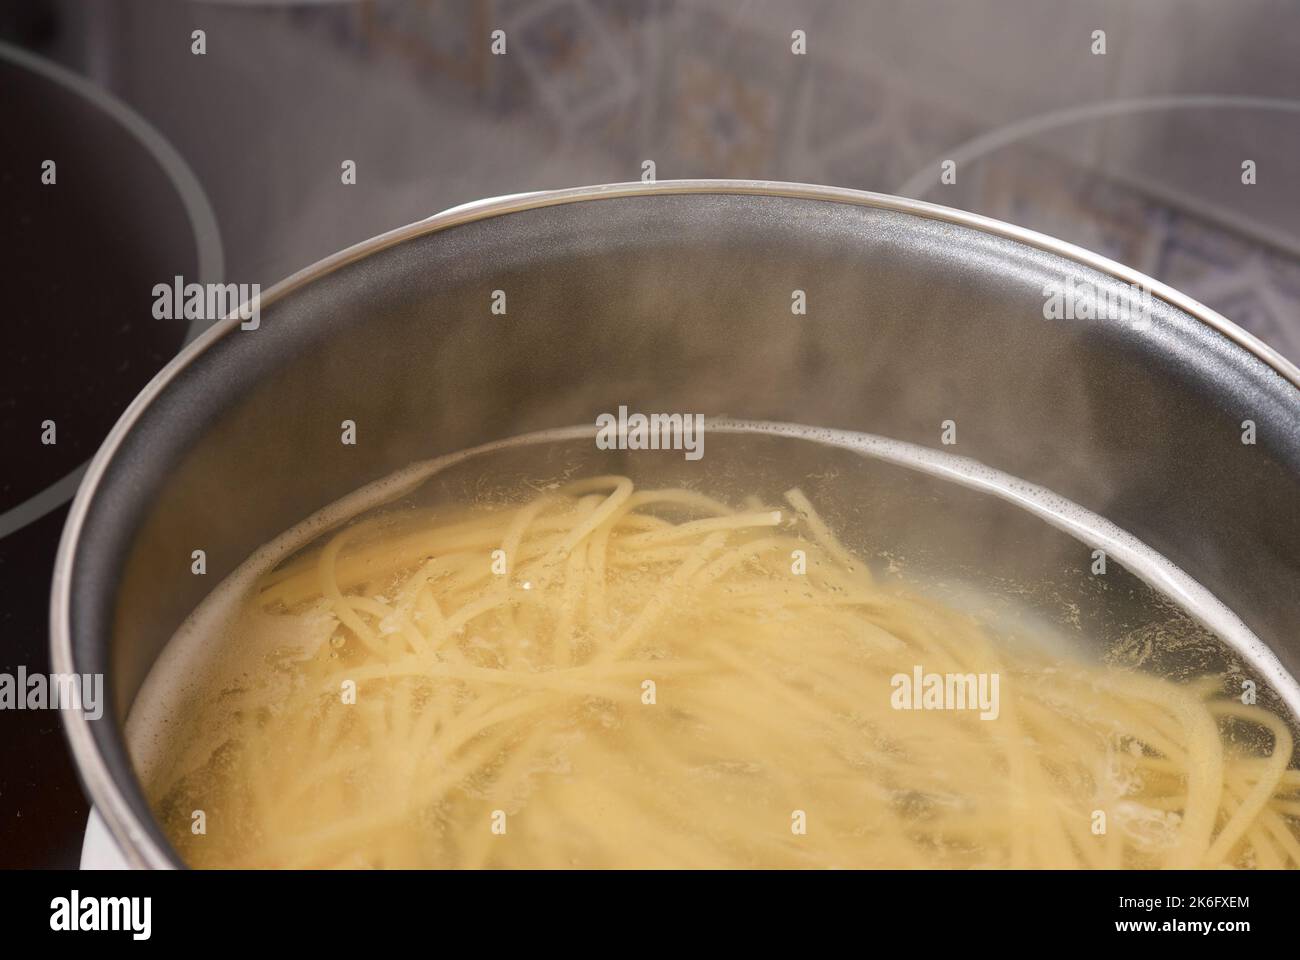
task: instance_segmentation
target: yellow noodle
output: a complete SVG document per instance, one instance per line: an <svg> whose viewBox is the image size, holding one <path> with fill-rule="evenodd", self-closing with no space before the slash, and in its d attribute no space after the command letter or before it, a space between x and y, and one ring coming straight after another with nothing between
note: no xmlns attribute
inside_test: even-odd
<svg viewBox="0 0 1300 960"><path fill-rule="evenodd" d="M874 575L797 489L784 494L791 510L777 511L751 496L740 510L696 490L637 490L627 477L601 476L560 485L523 503L381 516L354 523L262 579L232 631L272 637L248 644L268 658L210 695L149 792L175 845L198 866L1007 867L1300 867L1300 782L1289 728L1272 713L1216 697L1224 678L1207 676L1181 683L1079 661L1061 661L995 637L974 618ZM977 710L898 709L893 682L918 667L928 674L1000 678L999 716L985 720ZM1272 736L1271 752L1226 747L1220 722L1253 724ZM294 657L275 652L277 629L305 638ZM209 834L191 834L188 810L210 809Z"/></svg>

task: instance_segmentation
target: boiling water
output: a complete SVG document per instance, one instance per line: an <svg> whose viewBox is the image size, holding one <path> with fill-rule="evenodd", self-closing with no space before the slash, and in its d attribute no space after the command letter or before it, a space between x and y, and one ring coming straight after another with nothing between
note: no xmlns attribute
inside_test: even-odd
<svg viewBox="0 0 1300 960"><path fill-rule="evenodd" d="M1249 629L1194 581L1121 530L1060 497L962 458L872 436L776 424L711 421L707 457L692 463L668 451L596 452L590 427L548 431L419 464L334 504L266 546L222 584L179 631L149 676L127 724L134 760L167 833L194 865L559 866L1107 866L1194 865L1207 851L1185 840L1200 822L1206 847L1230 822L1273 739L1256 724L1221 713L1216 738L1231 762L1210 810L1197 770L1168 770L1179 709L1143 677L1110 681L1106 663L1199 684L1194 700L1237 692L1248 679L1275 713L1297 712L1294 683ZM566 596L535 614L533 596L518 593L490 625L470 619L449 639L421 619L409 650L395 645L377 661L324 598L268 609L252 600L268 571L306 569L337 530L370 522L375 541L520 508L576 479L626 473L638 487L684 487L756 516L780 510L782 526L735 532L726 547L681 535L606 576L608 610ZM798 587L785 558L747 561L721 579L702 607L690 590L652 607L691 550L740 549L775 531L825 567ZM1267 824L1212 859L1249 865L1285 865L1300 803L1286 778L1259 814ZM927 675L986 678L969 689L985 709L919 702ZM566 590L562 561L533 583L506 574L444 604L482 602L489 590ZM852 555L840 560L782 496L799 487ZM411 570L364 582L374 603L393 605ZM552 688L501 689L485 669L543 678ZM632 629L643 633L624 658L602 666L602 650ZM654 522L682 524L700 516L671 503L648 511ZM1092 793L1067 815L1029 816L1029 810ZM835 610L843 591L879 591L845 617ZM374 615L372 644L400 632L393 617ZM574 496L575 519L610 491ZM1105 576L1092 576L1087 565L1098 548L1111 563ZM1126 721L1107 716L1107 704L1138 703ZM351 672L364 679L349 695L331 685ZM1091 730L1089 744L1070 741L1070 724ZM472 717L502 718L466 735ZM423 651L423 630L445 647ZM416 676L393 679L393 659ZM742 636L714 650L716 636Z"/></svg>

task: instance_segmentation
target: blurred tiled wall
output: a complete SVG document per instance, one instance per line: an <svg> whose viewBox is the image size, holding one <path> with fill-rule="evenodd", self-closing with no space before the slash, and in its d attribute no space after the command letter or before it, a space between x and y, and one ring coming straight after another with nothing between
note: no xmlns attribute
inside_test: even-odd
<svg viewBox="0 0 1300 960"><path fill-rule="evenodd" d="M638 178L643 160L655 160L658 178L723 177L809 181L912 195L1017 222L1106 253L1199 297L1295 357L1300 356L1300 211L1295 180L1300 164L1300 9L1290 0L851 0L845 2L641 0L433 0L349 3L122 2L58 5L60 16L81 21L83 45L65 43L52 53L107 84L166 133L196 170L218 213L231 278L268 283L347 244L466 200L521 191ZM357 187L341 190L337 171L343 158L358 162ZM957 184L938 183L939 162L960 156ZM495 28L507 32L508 55L491 56L487 38ZM208 53L193 57L188 38L194 27L207 31ZM1242 185L1239 165L1247 158L1258 164L1258 183ZM791 32L806 31L808 55L791 54ZM1093 30L1105 30L1106 54L1093 54Z"/></svg>

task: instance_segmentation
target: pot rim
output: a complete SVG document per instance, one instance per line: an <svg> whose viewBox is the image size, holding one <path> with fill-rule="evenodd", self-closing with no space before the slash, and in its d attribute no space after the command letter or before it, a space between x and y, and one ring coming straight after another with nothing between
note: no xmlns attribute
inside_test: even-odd
<svg viewBox="0 0 1300 960"><path fill-rule="evenodd" d="M846 188L778 181L697 179L605 184L500 196L463 204L363 241L313 263L272 286L258 299L261 308L340 268L407 240L479 220L540 208L587 201L657 195L725 194L806 199L876 208L954 224L1030 246L1142 288L1203 323L1246 350L1300 390L1300 369L1271 347L1215 311L1171 287L1093 251L1003 221L925 201ZM51 660L56 673L75 673L70 620L71 572L88 509L111 460L146 407L197 357L241 324L237 309L217 322L178 353L149 382L124 411L93 458L69 510L56 555L50 601ZM82 708L64 713L63 726L77 768L88 793L130 867L165 869L181 866L169 849L157 843L133 812L92 735L89 719Z"/></svg>

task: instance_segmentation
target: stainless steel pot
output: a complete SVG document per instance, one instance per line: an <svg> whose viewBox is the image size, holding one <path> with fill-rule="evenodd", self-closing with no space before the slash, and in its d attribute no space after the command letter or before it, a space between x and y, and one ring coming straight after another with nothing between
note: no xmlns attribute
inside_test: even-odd
<svg viewBox="0 0 1300 960"><path fill-rule="evenodd" d="M65 527L51 596L55 670L106 675L111 701L102 720L68 714L67 731L88 791L133 866L179 866L151 813L129 762L121 725L146 675L174 631L214 585L264 542L346 493L417 460L537 429L583 423L616 408L687 411L851 429L939 448L943 421L958 425L956 452L1059 493L1125 528L1180 566L1234 610L1294 676L1300 666L1300 370L1225 319L1159 283L1081 249L1009 225L930 204L833 188L762 182L687 181L593 187L498 199L461 207L360 244L292 276L262 297L260 329L241 331L236 317L215 326L164 369L124 414L90 467ZM1144 321L1044 318L1048 291L1085 285L1119 303L1138 285L1154 294ZM954 508L937 534L968 553L987 531ZM1012 539L1004 563L1029 576L1046 555ZM359 448L339 447L339 423L358 424ZM208 576L192 576L189 555L199 547L207 552ZM806 293L807 315L791 313L795 290ZM497 290L506 292L505 316L490 311ZM1242 443L1247 419L1257 442Z"/></svg>

